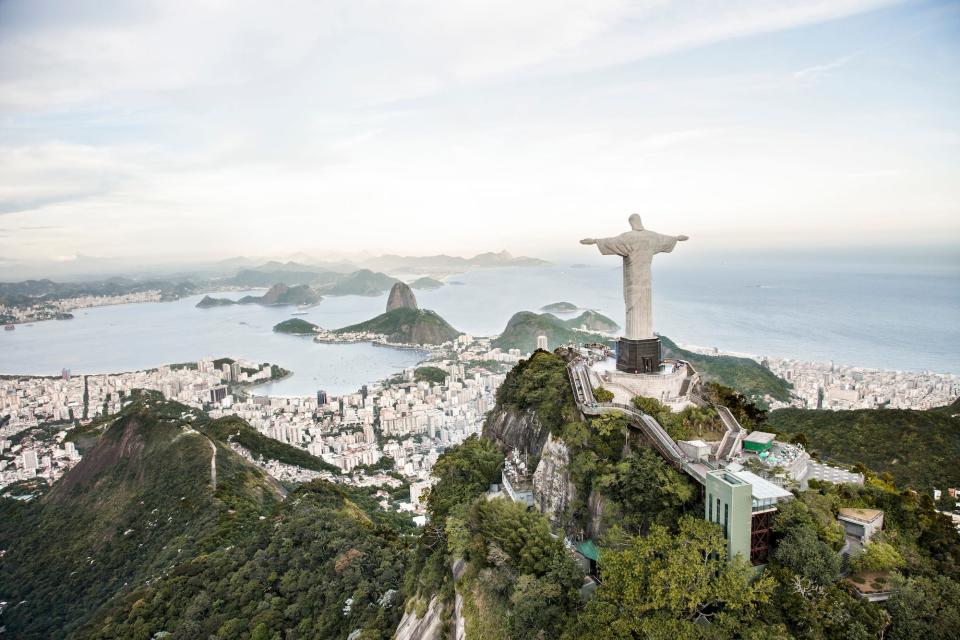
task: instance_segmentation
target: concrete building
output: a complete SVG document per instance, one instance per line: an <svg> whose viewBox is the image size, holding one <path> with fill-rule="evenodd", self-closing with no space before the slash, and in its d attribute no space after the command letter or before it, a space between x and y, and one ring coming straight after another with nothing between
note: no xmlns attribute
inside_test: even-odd
<svg viewBox="0 0 960 640"><path fill-rule="evenodd" d="M677 444L683 452L693 460L698 461L702 461L707 459L711 453L711 449L710 445L702 440L698 440L682 441L678 441Z"/></svg>
<svg viewBox="0 0 960 640"><path fill-rule="evenodd" d="M541 335L537 337L537 349L540 350L544 350L544 351L548 350L548 341L546 336Z"/></svg>
<svg viewBox="0 0 960 640"><path fill-rule="evenodd" d="M759 431L752 431L743 441L743 449L750 452L761 453L768 451L773 445L776 435L771 433Z"/></svg>
<svg viewBox="0 0 960 640"><path fill-rule="evenodd" d="M708 472L706 476L705 493L705 519L720 525L727 542L727 557L731 558L739 554L754 565L765 564L770 546L772 520L779 503L793 498L793 494L748 471L730 471L722 469Z"/></svg>
<svg viewBox="0 0 960 640"><path fill-rule="evenodd" d="M841 508L836 519L844 528L847 536L853 537L863 544L869 543L876 532L882 530L884 514L882 510L858 508Z"/></svg>

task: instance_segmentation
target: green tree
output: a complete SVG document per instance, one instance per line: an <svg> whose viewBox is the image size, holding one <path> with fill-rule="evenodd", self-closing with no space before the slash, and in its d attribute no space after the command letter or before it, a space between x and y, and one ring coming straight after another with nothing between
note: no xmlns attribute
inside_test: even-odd
<svg viewBox="0 0 960 640"><path fill-rule="evenodd" d="M834 582L839 578L840 564L839 555L817 537L814 529L807 527L799 527L789 531L785 536L781 537L771 558L776 563L788 568L797 574L813 581L817 584L825 586Z"/></svg>
<svg viewBox="0 0 960 640"><path fill-rule="evenodd" d="M601 386L593 389L593 395L595 399L599 402L604 403L612 402L614 398L614 394L610 391Z"/></svg>
<svg viewBox="0 0 960 640"><path fill-rule="evenodd" d="M908 640L918 638L926 640L944 640L957 637L960 626L960 584L943 576L919 577L900 578L895 581L895 592L887 603L887 608L892 618L890 631L887 637L893 640Z"/></svg>
<svg viewBox="0 0 960 640"><path fill-rule="evenodd" d="M546 519L538 513L527 510L525 505L500 498L492 500L478 499L470 510L468 527L475 533L480 558L487 556L491 547L500 548L507 556L507 562L519 572L542 576L550 569L552 559L563 552L563 544L552 536Z"/></svg>
<svg viewBox="0 0 960 640"><path fill-rule="evenodd" d="M499 479L503 463L503 455L491 441L473 435L457 446L447 450L440 456L432 469L432 473L439 481L431 488L427 501L429 511L433 522L442 524L451 508L457 504L468 503Z"/></svg>
<svg viewBox="0 0 960 640"><path fill-rule="evenodd" d="M671 467L658 455L649 448L641 448L614 466L614 471L603 491L622 512L621 525L634 533L645 533L651 523L669 525L676 521L694 499L696 492L690 480Z"/></svg>
<svg viewBox="0 0 960 640"><path fill-rule="evenodd" d="M904 559L894 546L882 541L875 541L866 545L860 555L855 558L851 564L853 571L857 573L890 571L904 567Z"/></svg>
<svg viewBox="0 0 960 640"><path fill-rule="evenodd" d="M445 380L448 374L446 371L438 367L430 366L423 366L415 369L414 375L417 382L425 381L437 384L442 384Z"/></svg>
<svg viewBox="0 0 960 640"><path fill-rule="evenodd" d="M680 520L678 533L672 536L666 527L653 525L648 536L637 536L621 551L605 549L601 557L602 585L577 621L567 632L569 638L697 638L703 635L702 623L711 622L714 630L720 632L751 623L757 606L768 601L774 582L765 576L751 582L751 569L741 558L729 563L725 556L725 544L720 526L686 515Z"/></svg>

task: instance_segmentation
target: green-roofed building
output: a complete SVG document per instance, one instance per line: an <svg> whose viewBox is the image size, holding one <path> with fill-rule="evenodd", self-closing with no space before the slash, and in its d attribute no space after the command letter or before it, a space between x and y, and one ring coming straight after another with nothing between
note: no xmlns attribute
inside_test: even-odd
<svg viewBox="0 0 960 640"><path fill-rule="evenodd" d="M597 569L600 551L592 539L588 539L575 545L576 551L587 560L588 566L581 567L590 575L597 576Z"/></svg>
<svg viewBox="0 0 960 640"><path fill-rule="evenodd" d="M752 431L743 441L743 450L759 454L768 451L772 446L776 436L775 434L761 431Z"/></svg>

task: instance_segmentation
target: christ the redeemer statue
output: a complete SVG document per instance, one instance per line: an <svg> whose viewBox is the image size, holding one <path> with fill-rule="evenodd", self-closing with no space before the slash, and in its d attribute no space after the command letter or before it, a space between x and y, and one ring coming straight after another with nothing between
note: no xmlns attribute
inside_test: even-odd
<svg viewBox="0 0 960 640"><path fill-rule="evenodd" d="M640 215L634 214L628 218L632 230L614 237L598 239L587 238L580 241L587 245L596 244L603 255L617 255L623 257L623 279L626 313L625 338L630 341L647 340L654 338L653 330L651 288L651 265L653 257L656 253L672 252L677 242L689 240L687 235L670 236L644 229Z"/></svg>

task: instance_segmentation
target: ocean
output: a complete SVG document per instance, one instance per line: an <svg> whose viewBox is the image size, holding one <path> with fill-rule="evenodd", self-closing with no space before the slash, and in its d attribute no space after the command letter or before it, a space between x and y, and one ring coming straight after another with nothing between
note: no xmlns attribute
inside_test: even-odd
<svg viewBox="0 0 960 640"><path fill-rule="evenodd" d="M693 266L666 265L654 264L654 322L657 331L680 343L742 353L834 362L873 368L960 373L960 275L950 271L892 271L786 265L764 266L723 262ZM0 333L0 374L53 375L68 367L74 374L129 371L212 356L229 356L274 363L293 371L293 377L258 388L258 392L279 395L308 395L322 388L333 394L350 392L419 362L421 353L366 345L319 345L306 338L272 333L272 326L285 318L299 317L329 329L368 319L384 310L386 297L332 296L300 315L296 309L250 305L203 309L194 308L201 295L172 302L129 304L78 310L74 320L41 322ZM554 265L544 267L487 269L450 276L442 289L415 292L421 307L435 310L457 329L476 335L500 333L512 314L562 300L597 310L623 324L621 270L617 265ZM237 298L248 292L213 294Z"/></svg>

